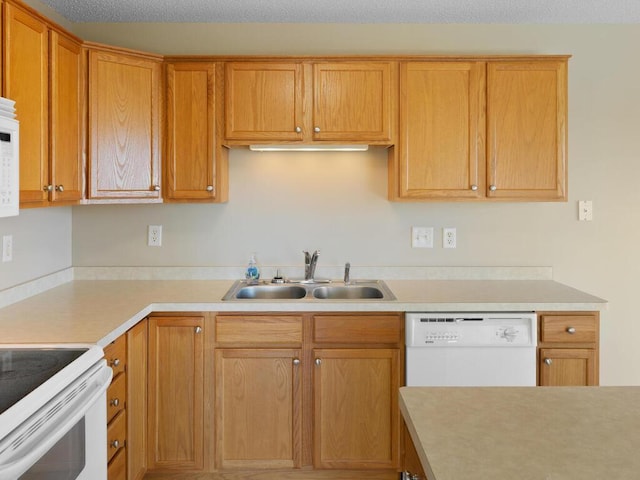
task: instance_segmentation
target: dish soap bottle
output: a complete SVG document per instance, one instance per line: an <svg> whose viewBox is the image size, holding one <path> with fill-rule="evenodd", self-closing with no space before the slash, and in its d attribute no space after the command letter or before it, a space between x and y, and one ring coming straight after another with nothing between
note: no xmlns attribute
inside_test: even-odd
<svg viewBox="0 0 640 480"><path fill-rule="evenodd" d="M245 275L247 283L248 284L256 283L260 277L260 271L257 262L255 253L252 253L249 260Z"/></svg>

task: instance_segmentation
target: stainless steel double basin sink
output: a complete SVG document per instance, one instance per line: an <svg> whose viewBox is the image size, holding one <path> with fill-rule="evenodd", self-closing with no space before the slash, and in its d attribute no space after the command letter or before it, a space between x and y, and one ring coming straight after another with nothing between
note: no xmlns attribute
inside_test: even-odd
<svg viewBox="0 0 640 480"><path fill-rule="evenodd" d="M269 300L295 300L299 301L306 300L369 300L389 301L397 299L384 282L379 280L357 281L347 284L342 282L318 283L285 283L279 284L267 283L249 284L241 280L235 282L222 299L224 301Z"/></svg>

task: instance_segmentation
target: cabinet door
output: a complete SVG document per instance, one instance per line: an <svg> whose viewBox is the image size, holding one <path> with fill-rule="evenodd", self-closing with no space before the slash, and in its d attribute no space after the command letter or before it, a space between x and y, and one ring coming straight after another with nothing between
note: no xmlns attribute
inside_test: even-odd
<svg viewBox="0 0 640 480"><path fill-rule="evenodd" d="M484 197L485 145L485 64L481 62L408 62L401 64L400 75L401 96L400 103L400 132L398 146L400 159L398 171L401 198L471 198Z"/></svg>
<svg viewBox="0 0 640 480"><path fill-rule="evenodd" d="M127 332L127 410L128 414L127 437L127 479L132 480L141 480L146 472L147 460L146 456L147 450L147 384L148 322L146 318Z"/></svg>
<svg viewBox="0 0 640 480"><path fill-rule="evenodd" d="M203 386L204 382L203 369L204 356L203 349L204 343L203 339L204 317L151 317L149 321L149 349L148 458L148 469L178 469L185 468L197 470L203 468Z"/></svg>
<svg viewBox="0 0 640 480"><path fill-rule="evenodd" d="M227 140L286 141L299 141L303 139L305 127L303 123L303 100L304 86L302 65L298 63L251 63L234 62L226 64L225 87L225 136Z"/></svg>
<svg viewBox="0 0 640 480"><path fill-rule="evenodd" d="M83 198L83 102L85 82L81 44L54 31L50 31L50 47L51 73L50 77L51 107L50 129L51 141L50 163L52 188L50 197L52 202L76 202Z"/></svg>
<svg viewBox="0 0 640 480"><path fill-rule="evenodd" d="M319 63L313 65L313 140L320 140L379 142L391 142L393 125L392 115L395 110L391 100L395 98L394 80L397 76L396 65L389 62L356 62L352 63Z"/></svg>
<svg viewBox="0 0 640 480"><path fill-rule="evenodd" d="M299 467L301 462L301 395L300 350L262 349L218 349L216 353L216 436L217 468L242 468L251 469Z"/></svg>
<svg viewBox="0 0 640 480"><path fill-rule="evenodd" d="M41 206L47 204L49 179L48 152L48 32L45 24L28 13L9 3L4 3L4 96L15 101L17 118L20 122L20 206Z"/></svg>
<svg viewBox="0 0 640 480"><path fill-rule="evenodd" d="M316 468L396 468L398 464L398 438L399 412L397 401L399 382L399 349L316 349L314 372L314 464Z"/></svg>
<svg viewBox="0 0 640 480"><path fill-rule="evenodd" d="M487 136L488 168L487 176L489 187L486 195L497 198L521 198L547 200L565 200L567 183L566 171L567 139L567 61L548 61L522 62L489 62L487 73L488 94L487 103L488 132Z"/></svg>
<svg viewBox="0 0 640 480"><path fill-rule="evenodd" d="M88 197L92 199L160 199L159 149L160 62L135 56L91 50L89 54L89 130L90 148Z"/></svg>
<svg viewBox="0 0 640 480"><path fill-rule="evenodd" d="M402 470L408 473L408 477L407 480L428 480L423 468L418 454L412 439L406 425L403 425L403 441L404 449L402 463Z"/></svg>
<svg viewBox="0 0 640 480"><path fill-rule="evenodd" d="M540 386L591 386L596 385L595 364L595 349L565 348L542 348L539 353L540 365L539 363Z"/></svg>
<svg viewBox="0 0 640 480"><path fill-rule="evenodd" d="M212 63L176 63L167 65L167 144L166 167L166 198L170 200L199 200L214 199L216 195L216 143L215 120L215 85L216 65Z"/></svg>

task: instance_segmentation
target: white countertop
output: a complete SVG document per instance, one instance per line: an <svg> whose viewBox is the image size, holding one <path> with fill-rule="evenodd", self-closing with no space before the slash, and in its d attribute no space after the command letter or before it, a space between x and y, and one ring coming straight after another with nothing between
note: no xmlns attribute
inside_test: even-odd
<svg viewBox="0 0 640 480"><path fill-rule="evenodd" d="M490 479L495 480L589 480L601 479L632 480L640 479L640 387L503 387L491 388L459 387L403 387L400 391L400 407L428 480Z"/></svg>
<svg viewBox="0 0 640 480"><path fill-rule="evenodd" d="M385 282L397 297L395 301L367 300L363 301L323 300L221 301L233 282L228 280L74 280L0 309L0 343L95 343L104 346L116 338L151 312L222 311L284 312L367 311L377 312L386 311L532 311L555 310L602 310L607 301L551 280L389 280Z"/></svg>

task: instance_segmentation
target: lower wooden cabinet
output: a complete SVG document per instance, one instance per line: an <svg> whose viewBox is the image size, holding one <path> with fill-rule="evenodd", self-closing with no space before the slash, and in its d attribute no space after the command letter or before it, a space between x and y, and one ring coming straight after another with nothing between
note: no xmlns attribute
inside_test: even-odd
<svg viewBox="0 0 640 480"><path fill-rule="evenodd" d="M302 393L301 354L300 349L233 349L221 348L215 352L216 374L216 402L217 466L222 469L234 468L253 469L276 468L295 468L301 466L301 397Z"/></svg>
<svg viewBox="0 0 640 480"><path fill-rule="evenodd" d="M147 468L147 366L148 320L144 319L126 333L127 341L127 420L127 480L142 480Z"/></svg>
<svg viewBox="0 0 640 480"><path fill-rule="evenodd" d="M203 439L204 333L204 316L151 316L149 320L148 383L148 445L147 449L149 470L177 469L186 470L201 470L203 466Z"/></svg>
<svg viewBox="0 0 640 480"><path fill-rule="evenodd" d="M399 466L399 415L397 396L402 376L402 340L403 316L396 314L246 314L217 315L215 319L215 393L216 470L309 469L360 470L356 477L370 475L362 472L375 470L396 479Z"/></svg>
<svg viewBox="0 0 640 480"><path fill-rule="evenodd" d="M399 349L318 349L314 350L314 465L318 468L338 468L343 469L366 468L396 468L398 459L397 438L398 416L397 398L399 386Z"/></svg>
<svg viewBox="0 0 640 480"><path fill-rule="evenodd" d="M402 468L405 473L406 480L428 480L414 444L406 425L403 421L403 445Z"/></svg>
<svg viewBox="0 0 640 480"><path fill-rule="evenodd" d="M598 364L599 350L599 312L538 312L539 339L538 346L538 384L542 386L593 386L599 384L599 368Z"/></svg>

